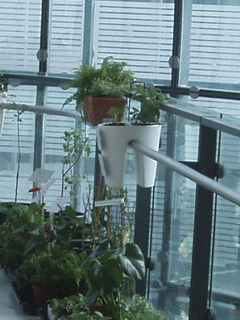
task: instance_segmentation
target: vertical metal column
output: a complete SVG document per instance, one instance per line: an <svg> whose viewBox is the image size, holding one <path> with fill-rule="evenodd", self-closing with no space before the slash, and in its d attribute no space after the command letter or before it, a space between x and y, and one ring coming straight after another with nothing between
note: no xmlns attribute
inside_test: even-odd
<svg viewBox="0 0 240 320"><path fill-rule="evenodd" d="M213 193L197 185L196 194L196 200L193 244L192 267L191 279L190 298L189 320L201 320L206 319L207 304L208 300L209 278L210 253L211 249L212 216L213 206ZM214 178L215 174L216 143L217 135L216 130L204 126L200 126L200 133L198 163L202 172L209 177Z"/></svg>
<svg viewBox="0 0 240 320"><path fill-rule="evenodd" d="M135 224L135 230L134 239L135 243L139 245L144 255L145 259L147 259L148 255L149 234L150 220L151 193L152 187L147 188L143 188L137 185L136 203ZM137 286L136 290L138 294L145 295L146 291L146 281L140 281L142 282L137 282Z"/></svg>
<svg viewBox="0 0 240 320"><path fill-rule="evenodd" d="M39 60L39 74L44 75L47 71L47 63L48 41L49 17L49 12L50 0L42 0L42 6L41 29L40 39ZM37 168L41 168L42 164L42 153L43 131L43 114L36 114L35 123L35 130L34 153L34 170ZM44 105L45 95L45 86L38 86L37 89L36 105Z"/></svg>
<svg viewBox="0 0 240 320"><path fill-rule="evenodd" d="M85 7L84 22L83 41L83 59L82 59L85 64L91 64L93 48L92 38L92 31L93 25L92 27L93 21L93 13L94 15L93 8L93 0L85 0Z"/></svg>

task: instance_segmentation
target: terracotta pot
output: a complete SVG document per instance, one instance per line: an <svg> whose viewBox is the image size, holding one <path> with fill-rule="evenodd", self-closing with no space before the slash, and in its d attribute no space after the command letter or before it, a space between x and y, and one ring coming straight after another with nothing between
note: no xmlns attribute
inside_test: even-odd
<svg viewBox="0 0 240 320"><path fill-rule="evenodd" d="M100 98L87 96L83 104L83 110L86 117L86 121L90 123L95 126L99 124L104 122L104 120L111 119L113 118L108 114L109 109L112 107L125 108L126 106L126 100L121 98L112 98L102 97ZM125 112L123 112L123 113L119 115L118 120L121 121L124 117Z"/></svg>
<svg viewBox="0 0 240 320"><path fill-rule="evenodd" d="M47 301L53 298L58 297L59 291L57 287L55 286L49 286L33 285L32 287L33 291L34 303L41 306L45 304L46 304Z"/></svg>

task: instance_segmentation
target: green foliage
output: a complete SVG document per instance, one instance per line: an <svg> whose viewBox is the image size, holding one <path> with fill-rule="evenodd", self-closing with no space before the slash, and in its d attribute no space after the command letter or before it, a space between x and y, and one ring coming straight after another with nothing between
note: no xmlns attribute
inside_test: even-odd
<svg viewBox="0 0 240 320"><path fill-rule="evenodd" d="M151 86L147 88L141 85L136 85L132 98L140 101L140 107L139 109L135 108L132 110L131 115L132 115L131 122L136 124L139 123L143 124L152 123L158 123L160 118L160 107L163 102L168 99L168 98L167 94L161 92L161 90L153 86Z"/></svg>
<svg viewBox="0 0 240 320"><path fill-rule="evenodd" d="M59 211L58 215L56 215L51 224L50 217L45 216L44 204L40 205L32 202L29 206L14 204L8 204L11 209L7 215L6 213L6 220L0 226L0 263L1 267L12 268L17 269L24 259L29 257L32 254L38 254L47 249L49 244L59 246L62 248L69 248L71 239L75 229L78 227L78 223L76 213L72 208L68 206L63 210ZM20 210L16 211L19 206Z"/></svg>
<svg viewBox="0 0 240 320"><path fill-rule="evenodd" d="M37 254L31 254L28 258L24 260L19 269L21 272L30 283L39 285L56 285L61 288L62 291L65 292L71 291L72 292L77 291L78 286L79 287L84 276L85 271L82 267L82 263L86 257L86 253L84 252L79 253L72 249L63 248L58 246L53 246L49 245L47 249Z"/></svg>
<svg viewBox="0 0 240 320"><path fill-rule="evenodd" d="M76 208L77 204L77 200L76 189L79 185L82 179L87 178L83 175L80 175L76 173L74 169L76 165L84 155L87 157L90 155L90 141L89 137L86 137L84 130L77 129L73 130L64 132L64 136L62 137L63 141L63 150L65 154L62 160L62 179L61 196L63 196L64 190L66 190L68 185L70 188L70 194L72 201L71 203L73 208Z"/></svg>
<svg viewBox="0 0 240 320"><path fill-rule="evenodd" d="M8 91L8 87L5 81L5 79L4 75L0 70L0 93L6 92Z"/></svg>
<svg viewBox="0 0 240 320"><path fill-rule="evenodd" d="M133 243L128 243L119 248L112 248L111 242L107 240L103 241L89 257L86 262L87 277L87 281L89 289L86 295L87 302L90 304L96 303L101 305L104 303L107 307L107 309L114 319L120 319L120 302L122 298L126 296L131 297L135 291L135 280L142 280L145 275L145 264L144 257L139 247Z"/></svg>
<svg viewBox="0 0 240 320"><path fill-rule="evenodd" d="M100 320L109 319L109 317L105 317L99 312L94 313L96 314L90 314L90 311L86 303L85 297L80 294L76 294L78 295L73 295L60 299L55 298L50 301L49 305L51 308L54 315L58 317L59 320ZM60 315L63 314L62 316Z"/></svg>
<svg viewBox="0 0 240 320"><path fill-rule="evenodd" d="M62 299L52 299L49 304L52 310L53 314L57 316L59 320L94 320L101 319L128 320L167 320L167 318L159 311L154 308L151 302L150 302L145 298L139 295L135 294L130 298L122 298L120 302L121 318L115 316L114 318L111 316L105 316L100 313L95 311L95 314L91 315L85 297L79 294L70 296Z"/></svg>
<svg viewBox="0 0 240 320"><path fill-rule="evenodd" d="M28 205L12 202L0 202L0 212L4 215L6 220L7 220L11 223L15 223L22 215L28 211Z"/></svg>
<svg viewBox="0 0 240 320"><path fill-rule="evenodd" d="M113 59L113 57L109 56L104 59L99 69L93 66L84 64L81 68L75 71L76 78L70 82L70 86L75 88L78 90L65 101L64 105L68 104L73 101L76 101L76 107L81 110L83 102L86 96L99 97L108 97L121 98L128 94L131 88L132 83L134 78L132 73L130 70L126 70L126 62L118 62Z"/></svg>
<svg viewBox="0 0 240 320"><path fill-rule="evenodd" d="M123 113L124 112L124 108L113 107L109 109L108 114L111 115L112 119L113 117L113 123L116 124L119 122L118 119L119 115Z"/></svg>
<svg viewBox="0 0 240 320"><path fill-rule="evenodd" d="M167 320L167 318L157 310L153 307L152 303L145 298L139 295L135 294L131 299L124 299L122 302L122 319L127 320L147 320L145 319L154 320Z"/></svg>

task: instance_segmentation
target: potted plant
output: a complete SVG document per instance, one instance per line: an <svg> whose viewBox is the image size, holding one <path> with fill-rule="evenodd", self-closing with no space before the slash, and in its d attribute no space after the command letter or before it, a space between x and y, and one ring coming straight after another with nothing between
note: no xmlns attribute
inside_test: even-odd
<svg viewBox="0 0 240 320"><path fill-rule="evenodd" d="M81 320L109 320L109 317L104 317L101 313L97 312L91 314L85 298L81 293L76 295L71 295L62 299L56 298L52 299L48 304L47 312L49 320L72 320L76 319Z"/></svg>
<svg viewBox="0 0 240 320"><path fill-rule="evenodd" d="M153 86L148 88L141 85L136 85L134 90L132 93L132 97L140 102L140 108L134 108L131 112L130 123L122 123L115 120L118 119L114 115L120 112L115 108L110 110L114 120L112 124L99 124L97 128L97 135L98 147L100 151L100 164L103 175L104 175L106 184L110 187L115 188L122 188L124 179L125 160L127 148L130 142L136 140L153 149L158 151L161 131L161 124L159 123L160 115L160 105L167 99L167 95L163 93L158 89ZM143 155L135 150L137 182L141 187L152 187L155 182L156 169L157 163L148 157Z"/></svg>
<svg viewBox="0 0 240 320"><path fill-rule="evenodd" d="M63 297L77 292L80 290L80 286L84 283L82 281L84 277L84 269L81 267L82 263L86 257L86 253L84 252L79 253L73 249L63 248L59 246L50 245L47 249L37 254L33 254L24 260L19 269L25 277L32 285L35 305L43 305L50 299L56 297Z"/></svg>
<svg viewBox="0 0 240 320"><path fill-rule="evenodd" d="M131 297L135 291L135 281L144 279L145 275L145 259L139 247L133 243L128 243L116 248L112 247L110 240L106 239L99 245L96 248L86 261L85 266L87 273L87 279L88 291L86 295L87 301L93 313L96 310L106 314L117 320L121 320L121 302L123 297Z"/></svg>
<svg viewBox="0 0 240 320"><path fill-rule="evenodd" d="M2 72L0 70L0 106L2 103L6 103L7 91L7 84L6 84L4 76ZM4 117L4 109L2 108L0 108L0 134L2 133L2 129Z"/></svg>
<svg viewBox="0 0 240 320"><path fill-rule="evenodd" d="M86 121L89 122L95 126L102 122L107 118L111 118L111 115L107 113L111 107L121 107L121 112L119 115L119 120L123 118L124 114L124 109L126 106L126 100L123 98L129 93L134 78L132 73L130 70L126 70L126 62L118 62L113 59L113 57L109 56L104 59L100 68L86 64L83 64L81 68L75 71L76 78L70 82L70 86L76 88L76 92L67 99L64 105L68 104L74 100L76 103L76 109L82 112L85 116Z"/></svg>

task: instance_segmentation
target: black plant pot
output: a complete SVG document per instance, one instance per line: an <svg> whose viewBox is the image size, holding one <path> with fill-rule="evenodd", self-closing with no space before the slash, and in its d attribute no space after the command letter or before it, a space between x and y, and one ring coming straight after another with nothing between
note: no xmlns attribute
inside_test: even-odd
<svg viewBox="0 0 240 320"><path fill-rule="evenodd" d="M32 284L27 281L27 280L19 278L20 279L16 279L16 290L17 288L18 295L21 301L27 303L33 303L34 301L33 295Z"/></svg>

